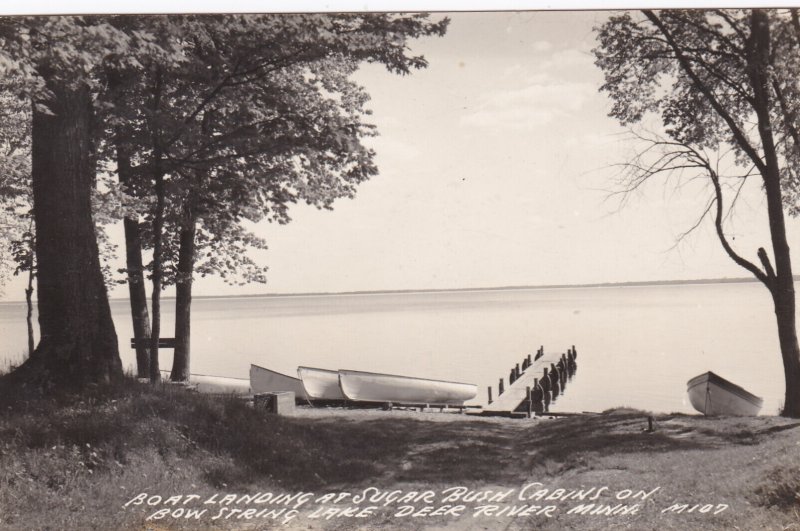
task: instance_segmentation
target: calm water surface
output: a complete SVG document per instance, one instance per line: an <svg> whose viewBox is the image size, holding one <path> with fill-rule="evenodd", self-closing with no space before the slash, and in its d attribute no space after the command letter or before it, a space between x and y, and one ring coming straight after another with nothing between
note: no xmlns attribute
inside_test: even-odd
<svg viewBox="0 0 800 531"><path fill-rule="evenodd" d="M693 412L686 397L686 380L710 369L766 399L762 413L774 414L782 403L784 384L775 321L768 292L758 283L667 286L548 289L427 293L195 299L193 306L192 335L192 373L247 377L250 362L294 375L298 365L384 372L477 383L480 387L479 401L485 401L488 384L496 395L498 378L507 378L510 367L543 344L546 351L562 352L576 344L580 369L553 411L597 411L623 405L659 412ZM19 359L26 348L24 303L0 303L0 360L10 364ZM112 307L124 366L132 368L136 358L128 346L132 331L127 300L113 300ZM166 300L163 308L162 335L173 336L174 300ZM171 367L171 350L161 350L161 368Z"/></svg>

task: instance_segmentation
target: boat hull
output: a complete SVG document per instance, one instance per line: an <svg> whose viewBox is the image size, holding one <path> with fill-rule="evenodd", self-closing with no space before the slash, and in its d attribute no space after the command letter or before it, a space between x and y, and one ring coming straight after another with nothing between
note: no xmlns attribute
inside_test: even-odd
<svg viewBox="0 0 800 531"><path fill-rule="evenodd" d="M298 368L298 375L302 383L302 386L308 398L312 400L341 401L346 399L339 386L339 373L336 371L302 366Z"/></svg>
<svg viewBox="0 0 800 531"><path fill-rule="evenodd" d="M301 380L297 378L264 368L251 363L250 370L250 388L254 394L272 392L294 392L296 400L305 400L307 396Z"/></svg>
<svg viewBox="0 0 800 531"><path fill-rule="evenodd" d="M477 394L477 386L473 384L426 379L395 375L346 370L339 370L339 383L342 392L348 400L372 402L386 402L412 404L462 405L465 401L473 399Z"/></svg>
<svg viewBox="0 0 800 531"><path fill-rule="evenodd" d="M692 406L699 412L709 416L721 415L728 416L757 416L763 404L763 399L754 395L712 372L707 372L689 380L687 384L687 391Z"/></svg>

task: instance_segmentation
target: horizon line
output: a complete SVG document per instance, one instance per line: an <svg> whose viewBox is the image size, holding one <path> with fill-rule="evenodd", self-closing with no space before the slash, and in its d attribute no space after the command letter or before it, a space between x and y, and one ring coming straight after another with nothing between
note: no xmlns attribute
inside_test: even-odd
<svg viewBox="0 0 800 531"><path fill-rule="evenodd" d="M351 295L406 294L425 293L468 292L495 291L532 290L590 288L623 287L667 286L736 283L751 283L760 282L754 277L723 277L719 278L632 281L567 284L517 285L478 287L446 288L418 288L338 291L261 293L218 295L192 295L193 299L276 297L346 296ZM109 301L128 301L128 297L109 297ZM25 303L24 299L0 301L0 303ZM175 296L162 297L163 300L174 300ZM800 281L800 275L794 275L795 281Z"/></svg>

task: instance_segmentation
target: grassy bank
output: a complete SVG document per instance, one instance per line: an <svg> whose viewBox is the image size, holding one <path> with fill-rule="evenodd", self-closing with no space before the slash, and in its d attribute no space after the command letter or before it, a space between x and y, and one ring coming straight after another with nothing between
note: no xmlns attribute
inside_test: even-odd
<svg viewBox="0 0 800 531"><path fill-rule="evenodd" d="M459 415L388 412L305 412L289 418L264 414L235 399L221 399L129 382L115 391L97 390L90 395L49 398L0 395L0 529L181 529L350 528L557 529L800 529L800 422L783 418L713 419L674 415L657 417L655 433L648 433L645 413L622 410L594 416L525 421L472 419ZM373 500L352 498L372 486ZM164 508L171 514L146 520ZM234 495L227 505L218 503L225 495ZM461 496L457 486L477 493ZM369 505L377 507L358 518ZM172 495L183 498L164 503ZM298 514L286 517L295 506Z"/></svg>

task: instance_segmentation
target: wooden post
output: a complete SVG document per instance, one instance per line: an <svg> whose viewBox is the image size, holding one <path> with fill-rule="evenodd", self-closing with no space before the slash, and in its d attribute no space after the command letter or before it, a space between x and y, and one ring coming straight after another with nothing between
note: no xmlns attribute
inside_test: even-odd
<svg viewBox="0 0 800 531"><path fill-rule="evenodd" d="M551 363L550 368L551 389L552 389L554 400L560 393L560 376L556 367L555 364Z"/></svg>
<svg viewBox="0 0 800 531"><path fill-rule="evenodd" d="M648 427L647 432L654 432L654 417L652 416L648 416Z"/></svg>
<svg viewBox="0 0 800 531"><path fill-rule="evenodd" d="M534 383L533 388L531 392L531 399L534 413L544 413L544 392L541 386L540 386L538 378L534 378Z"/></svg>
<svg viewBox="0 0 800 531"><path fill-rule="evenodd" d="M499 378L498 396L502 395L504 391L504 387L503 378Z"/></svg>
<svg viewBox="0 0 800 531"><path fill-rule="evenodd" d="M577 352L575 346L576 345L572 345L572 350L574 359L575 358L577 358Z"/></svg>
<svg viewBox="0 0 800 531"><path fill-rule="evenodd" d="M527 385L526 389L527 405L527 417L530 418L532 417L532 404L531 387Z"/></svg>
<svg viewBox="0 0 800 531"><path fill-rule="evenodd" d="M545 367L543 370L543 377L540 384L543 390L543 394L544 410L545 412L549 410L549 405L552 399L551 392L551 381L548 373L548 369Z"/></svg>
<svg viewBox="0 0 800 531"><path fill-rule="evenodd" d="M520 365L518 362L515 367L515 378L518 379L520 375L521 371L520 370Z"/></svg>
<svg viewBox="0 0 800 531"><path fill-rule="evenodd" d="M509 385L512 385L514 382L516 378L516 374L513 367L512 367L510 371L509 378Z"/></svg>
<svg viewBox="0 0 800 531"><path fill-rule="evenodd" d="M491 386L489 386L487 387L488 395L488 404L490 404L493 402L492 395L492 390Z"/></svg>
<svg viewBox="0 0 800 531"><path fill-rule="evenodd" d="M532 358L531 354L528 354L527 357L527 364L529 368L532 364Z"/></svg>

